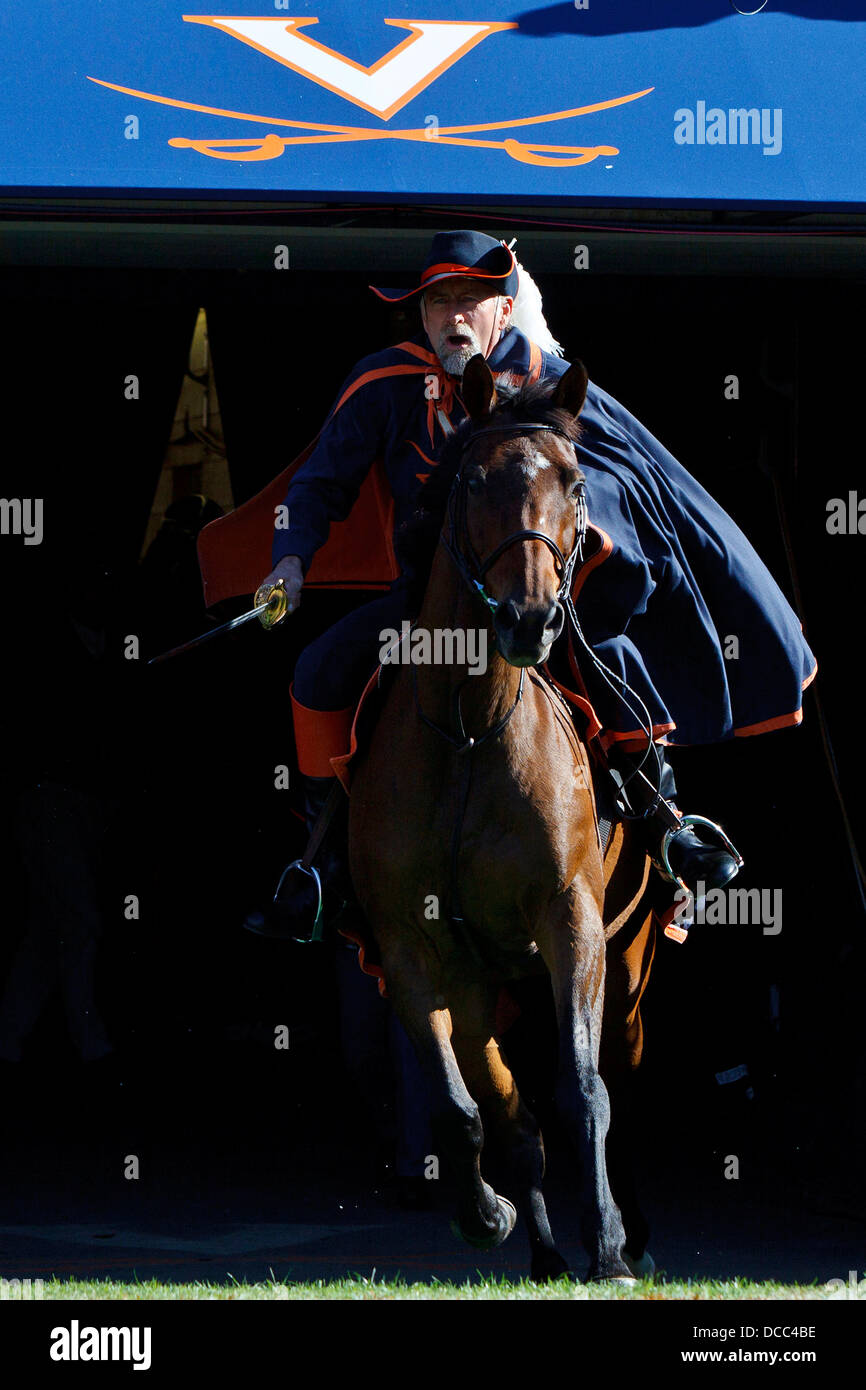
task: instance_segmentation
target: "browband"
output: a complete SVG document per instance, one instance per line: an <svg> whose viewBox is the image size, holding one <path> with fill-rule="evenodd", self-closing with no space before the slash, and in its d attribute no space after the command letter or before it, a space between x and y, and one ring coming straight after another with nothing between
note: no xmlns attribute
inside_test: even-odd
<svg viewBox="0 0 866 1390"><path fill-rule="evenodd" d="M576 441L559 426L542 422L530 422L519 424L503 425L483 428L475 431L470 435L463 447L462 453L468 448L475 439L485 434L503 432L524 433L535 430L542 430L555 433L576 447Z"/></svg>

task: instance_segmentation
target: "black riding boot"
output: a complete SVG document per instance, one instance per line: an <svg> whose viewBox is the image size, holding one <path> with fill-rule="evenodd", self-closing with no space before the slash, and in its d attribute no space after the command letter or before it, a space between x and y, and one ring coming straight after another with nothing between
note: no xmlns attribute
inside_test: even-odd
<svg viewBox="0 0 866 1390"><path fill-rule="evenodd" d="M676 790L673 772L660 745L653 745L658 757L659 767L652 752L637 773L640 755L628 755L614 747L608 757L615 780L620 782L628 806L634 814L643 812L648 852L655 866L664 877L683 882L694 897L694 911L701 911L707 891L724 886L736 876L744 861L721 828L701 817L683 817L685 824L681 823L675 806Z"/></svg>
<svg viewBox="0 0 866 1390"><path fill-rule="evenodd" d="M280 880L274 900L261 912L251 912L243 925L259 934L305 940L312 939L314 925L327 926L336 918L353 895L348 863L348 799L341 793L340 803L312 860L313 872L302 869L299 860L288 866ZM322 778L303 775L305 820L308 837L312 833L336 783L335 777Z"/></svg>

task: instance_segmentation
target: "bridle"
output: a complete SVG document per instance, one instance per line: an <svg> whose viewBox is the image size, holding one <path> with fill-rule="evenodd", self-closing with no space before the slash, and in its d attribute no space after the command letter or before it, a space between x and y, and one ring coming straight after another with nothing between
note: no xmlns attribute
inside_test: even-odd
<svg viewBox="0 0 866 1390"><path fill-rule="evenodd" d="M501 542L485 560L480 560L469 539L466 523L467 489L464 475L458 470L453 480L448 500L449 537L443 534L441 540L466 583L475 591L494 615L501 603L489 594L483 584L484 577L505 551L515 544L528 540L540 540L550 549L556 562L560 583L556 595L557 602L567 601L570 594L576 561L582 559L587 527L587 513L585 495L585 481L582 477L577 484L575 538L570 554L566 557L552 538L541 531L527 529L516 532ZM485 434L508 433L551 432L561 437L574 447L574 441L561 427L543 422L530 421L517 424L484 427L471 433L462 445L461 460L477 438Z"/></svg>
<svg viewBox="0 0 866 1390"><path fill-rule="evenodd" d="M501 604L486 591L483 582L485 575L507 549L525 540L540 540L551 550L558 567L559 587L555 598L576 623L570 592L577 558L582 559L587 526L585 482L582 476L577 484L575 540L567 558L552 538L539 530L525 529L514 533L501 542L484 561L480 560L469 539L466 523L466 480L458 468L453 480L448 500L448 537L442 532L440 541L451 556L460 575L494 616ZM509 721L522 697L524 686L525 668L521 668L520 681L514 703L497 725L477 740L466 735L460 703L464 682L455 687L453 717L459 731L456 737L423 714L418 696L417 674L412 666L414 706L422 721L435 730L460 751L467 751L498 735ZM544 432L556 433L574 447L574 440L560 427L544 422L530 421L517 424L484 427L470 433L461 446L460 462L476 439L485 434Z"/></svg>
<svg viewBox="0 0 866 1390"><path fill-rule="evenodd" d="M535 530L522 530L508 537L482 562L476 554L466 531L466 489L464 477L459 468L453 480L448 500L448 537L440 534L440 541L448 551L462 577L494 616L500 605L485 589L483 579L492 566L509 547L524 540L540 540L550 549L557 564L560 583L555 598L562 606L577 639L601 677L628 708L647 739L646 759L653 747L651 718L645 702L623 677L602 662L585 638L571 595L576 560L583 562L588 519L587 515L585 479L581 478L576 487L575 540L570 554L566 558L550 536ZM485 739L501 732L522 697L524 668L521 668L521 680L515 702L502 721L479 740L465 737L459 703L460 687L456 689L456 714L460 735L456 738L424 716L419 705L415 686L416 709L423 721L433 727L461 751L469 750ZM486 426L471 432L462 443L460 462L475 440L484 434L547 431L566 439L575 449L575 441L559 426L545 422L530 421L517 424ZM626 699L625 692L632 696L641 713Z"/></svg>

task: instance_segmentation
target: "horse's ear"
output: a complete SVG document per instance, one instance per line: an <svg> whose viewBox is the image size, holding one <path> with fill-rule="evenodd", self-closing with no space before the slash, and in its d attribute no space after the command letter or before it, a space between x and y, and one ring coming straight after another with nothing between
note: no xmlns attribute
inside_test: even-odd
<svg viewBox="0 0 866 1390"><path fill-rule="evenodd" d="M550 404L566 410L575 417L579 415L585 401L588 375L583 363L577 359L560 378L552 395Z"/></svg>
<svg viewBox="0 0 866 1390"><path fill-rule="evenodd" d="M475 419L488 415L496 403L496 389L492 373L483 355L479 353L471 358L464 370L462 382L462 392L463 400L470 418Z"/></svg>

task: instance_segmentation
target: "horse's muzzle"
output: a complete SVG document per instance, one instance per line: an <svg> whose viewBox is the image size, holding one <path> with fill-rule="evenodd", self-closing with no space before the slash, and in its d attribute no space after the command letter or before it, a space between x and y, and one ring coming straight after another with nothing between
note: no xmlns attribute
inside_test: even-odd
<svg viewBox="0 0 866 1390"><path fill-rule="evenodd" d="M508 600L499 604L493 620L498 649L505 660L515 666L533 666L546 659L551 645L561 633L564 623L564 610L557 600L547 606L534 606L521 610L514 601Z"/></svg>

